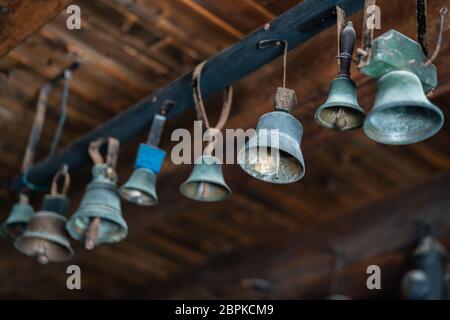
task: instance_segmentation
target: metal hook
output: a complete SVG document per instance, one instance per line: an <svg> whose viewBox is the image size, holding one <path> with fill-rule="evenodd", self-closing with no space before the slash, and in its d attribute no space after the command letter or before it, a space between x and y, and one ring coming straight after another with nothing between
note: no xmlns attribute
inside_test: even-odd
<svg viewBox="0 0 450 320"><path fill-rule="evenodd" d="M287 64L288 42L287 40L267 39L265 40L260 40L257 45L259 49L263 50L264 49L275 46L279 46L284 45L283 64L283 88L286 88L286 84Z"/></svg>
<svg viewBox="0 0 450 320"><path fill-rule="evenodd" d="M438 39L437 44L435 50L432 55L424 64L424 66L427 66L431 64L437 57L439 53L442 46L443 38L443 34L445 30L445 19L448 14L448 8L446 7L442 7L444 8L441 8L439 13L440 15L440 25Z"/></svg>
<svg viewBox="0 0 450 320"><path fill-rule="evenodd" d="M68 191L70 184L70 177L67 164L64 164L61 168L55 175L52 182L51 189L51 194L54 195L66 195ZM63 180L64 178L62 188L60 193L58 190L58 181L62 176Z"/></svg>

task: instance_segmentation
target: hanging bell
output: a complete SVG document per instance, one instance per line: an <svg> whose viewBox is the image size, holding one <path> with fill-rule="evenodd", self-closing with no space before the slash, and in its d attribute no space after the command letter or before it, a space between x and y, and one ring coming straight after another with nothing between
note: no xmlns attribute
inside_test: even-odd
<svg viewBox="0 0 450 320"><path fill-rule="evenodd" d="M437 74L436 67L430 63L425 63L427 59L419 43L394 30L390 30L373 41L371 54L369 62L360 68L361 72L377 80L377 92L373 108L364 122L364 132L371 139L380 143L396 145L412 144L426 139L434 135L442 128L444 121L444 116L441 110L427 99L425 92L429 92L437 86Z"/></svg>
<svg viewBox="0 0 450 320"><path fill-rule="evenodd" d="M158 203L158 199L156 191L156 181L157 175L152 170L145 168L141 168L137 167L134 171L128 180L120 189L120 194L122 198L133 203L141 205L149 206L154 205Z"/></svg>
<svg viewBox="0 0 450 320"><path fill-rule="evenodd" d="M135 169L129 179L120 189L120 195L126 200L141 205L150 206L158 203L158 199L156 191L156 183L157 175L160 171L165 157L165 151L158 148L159 143L166 119L166 114L173 105L173 101L167 100L162 106L160 112L154 116L148 139L146 144L141 144L139 148L135 163Z"/></svg>
<svg viewBox="0 0 450 320"><path fill-rule="evenodd" d="M54 179L51 193L45 196L43 202L42 209L33 215L29 221L25 232L16 240L15 245L17 250L26 255L36 258L39 263L44 264L51 262L63 262L72 258L74 253L71 247L65 227L67 220L64 216L68 209L70 201L66 194L69 184L65 184L62 194L56 191L56 180L61 172L58 172Z"/></svg>
<svg viewBox="0 0 450 320"><path fill-rule="evenodd" d="M179 187L182 194L189 198L197 201L212 202L225 200L231 196L231 190L226 184L223 176L221 163L218 158L210 155L204 155L196 159L194 168L189 178Z"/></svg>
<svg viewBox="0 0 450 320"><path fill-rule="evenodd" d="M89 154L94 163L92 170L93 180L87 185L85 193L78 209L70 219L66 226L69 233L74 239L85 242L85 249L91 250L94 249L96 245L106 243L115 243L125 238L128 233L128 228L126 223L122 216L119 193L116 183L117 181L117 175L115 169L120 145L118 140L110 137L106 139L100 138L90 143L89 150ZM107 150L106 161L104 161L100 152L100 147L107 142Z"/></svg>
<svg viewBox="0 0 450 320"><path fill-rule="evenodd" d="M339 57L341 70L337 78L332 81L331 87L327 101L321 106L317 110L315 114L315 118L319 125L339 131L346 131L356 129L362 126L365 116L364 110L358 104L356 92L356 86L350 77L350 71L356 35L355 31L351 22L348 22L346 26L343 30L340 36L340 53Z"/></svg>
<svg viewBox="0 0 450 320"><path fill-rule="evenodd" d="M429 101L425 95L420 79L414 73L407 71L400 70L388 72L377 80L377 93L373 109L368 115L364 125L364 132L371 139L380 143L397 145L410 144L424 140L434 135L442 128L444 121L444 116L441 110Z"/></svg>
<svg viewBox="0 0 450 320"><path fill-rule="evenodd" d="M79 241L84 241L88 249L92 249L98 244L119 242L127 236L128 232L128 228L126 223L122 216L119 194L116 184L116 180L110 176L111 168L108 164L95 164L92 170L93 180L87 185L85 193L78 209L70 219L66 226L67 230L71 237ZM88 241L94 242L88 245Z"/></svg>
<svg viewBox="0 0 450 320"><path fill-rule="evenodd" d="M34 211L33 207L29 203L28 196L24 194L20 194L19 202L14 205L8 217L1 226L0 229L1 235L7 239L14 240L20 236L24 231L28 222L31 218Z"/></svg>
<svg viewBox="0 0 450 320"><path fill-rule="evenodd" d="M248 142L238 153L238 162L242 169L253 177L267 182L281 184L292 183L301 179L305 173L305 166L303 156L300 147L301 140L303 132L303 128L301 124L290 112L296 103L295 93L292 89L278 88L276 98L276 111L265 114L260 117L256 130L256 134L250 138Z"/></svg>

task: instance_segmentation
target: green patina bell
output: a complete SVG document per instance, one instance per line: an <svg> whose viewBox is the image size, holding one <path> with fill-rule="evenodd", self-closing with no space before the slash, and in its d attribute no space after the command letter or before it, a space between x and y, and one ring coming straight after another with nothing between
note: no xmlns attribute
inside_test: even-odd
<svg viewBox="0 0 450 320"><path fill-rule="evenodd" d="M230 197L231 191L225 182L222 171L221 163L219 159L213 156L203 155L196 160L194 168L189 178L179 187L182 194L191 199L199 201L208 202L221 201Z"/></svg>
<svg viewBox="0 0 450 320"><path fill-rule="evenodd" d="M254 177L263 181L271 183L282 184L293 183L302 179L305 173L305 163L300 146L303 133L303 128L300 122L290 113L296 102L295 92L293 90L284 88L278 88L275 101L276 105L276 110L265 114L259 118L256 130L256 134L251 137L248 142L238 153L237 159L240 166L245 172Z"/></svg>
<svg viewBox="0 0 450 320"><path fill-rule="evenodd" d="M327 101L321 106L317 110L315 114L315 118L318 124L324 127L340 131L344 131L353 130L361 127L363 123L365 116L364 110L358 104L356 92L356 86L354 82L350 77L350 71L356 35L352 23L350 21L343 30L340 36L340 65L341 69L337 78L333 80Z"/></svg>
<svg viewBox="0 0 450 320"><path fill-rule="evenodd" d="M409 144L418 142L426 139L434 135L442 128L444 121L444 116L441 110L429 101L426 96L419 78L414 73L407 71L391 71L378 79L377 84L377 93L373 109L368 115L364 125L364 132L371 139L384 144Z"/></svg>
<svg viewBox="0 0 450 320"><path fill-rule="evenodd" d="M107 164L95 164L92 170L93 180L87 185L85 193L78 209L70 219L66 226L67 230L71 237L79 241L85 241L87 249L92 249L98 244L119 242L127 236L128 232L127 224L122 216L120 200L118 189L116 183L116 179L109 174L111 167ZM88 244L89 238L90 236L93 243Z"/></svg>
<svg viewBox="0 0 450 320"><path fill-rule="evenodd" d="M158 203L158 199L156 191L156 183L157 175L151 170L147 168L136 168L128 180L120 189L120 195L125 199L136 204L150 206Z"/></svg>
<svg viewBox="0 0 450 320"><path fill-rule="evenodd" d="M367 64L361 67L360 71L377 80L377 94L373 108L367 116L364 125L364 132L371 139L380 143L396 145L412 144L426 139L434 135L442 128L444 121L444 116L441 110L429 101L425 94L437 86L437 74L436 67L430 63L426 63L427 59L419 43L394 30L390 30L373 41L371 56Z"/></svg>
<svg viewBox="0 0 450 320"><path fill-rule="evenodd" d="M1 230L0 231L2 236L10 240L14 240L20 236L24 231L28 222L31 218L34 212L33 207L29 203L28 197L24 194L20 194L19 202L14 205L8 217L1 226Z"/></svg>
<svg viewBox="0 0 450 320"><path fill-rule="evenodd" d="M43 202L42 209L33 215L29 221L25 232L15 241L15 246L18 251L26 255L36 258L39 263L44 264L51 262L63 262L72 258L74 253L71 247L65 227L67 220L64 216L68 209L70 201L66 194L68 187L68 179L62 193L56 191L56 178L54 181L51 194L45 196Z"/></svg>

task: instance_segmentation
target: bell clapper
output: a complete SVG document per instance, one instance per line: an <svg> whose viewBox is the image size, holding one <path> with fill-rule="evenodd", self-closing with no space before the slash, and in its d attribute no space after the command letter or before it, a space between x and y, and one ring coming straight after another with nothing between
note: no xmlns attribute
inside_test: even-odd
<svg viewBox="0 0 450 320"><path fill-rule="evenodd" d="M101 217L95 217L91 222L86 234L85 243L85 248L88 250L93 250L95 247L99 234L99 229L101 221Z"/></svg>
<svg viewBox="0 0 450 320"><path fill-rule="evenodd" d="M345 118L345 111L341 108L340 108L336 115L335 122L334 121L334 126L339 129L342 129L346 127L347 123L347 122Z"/></svg>

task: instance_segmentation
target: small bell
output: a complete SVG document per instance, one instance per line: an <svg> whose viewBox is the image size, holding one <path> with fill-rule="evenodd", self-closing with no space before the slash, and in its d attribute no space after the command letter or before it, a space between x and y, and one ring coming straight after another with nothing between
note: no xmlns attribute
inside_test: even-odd
<svg viewBox="0 0 450 320"><path fill-rule="evenodd" d="M339 131L346 131L356 129L362 126L365 116L364 110L358 104L356 92L356 86L350 77L350 71L356 36L352 23L348 22L346 26L343 30L340 36L340 65L341 69L337 78L332 82L329 95L327 101L321 106L317 110L315 114L315 118L319 125Z"/></svg>
<svg viewBox="0 0 450 320"><path fill-rule="evenodd" d="M221 201L230 197L231 191L225 182L222 171L221 163L219 159L213 156L207 155L203 155L196 160L194 168L189 178L179 187L182 194L191 199L198 201L208 202Z"/></svg>
<svg viewBox="0 0 450 320"><path fill-rule="evenodd" d="M139 148L135 163L135 169L129 179L120 189L120 195L126 200L141 205L150 206L158 203L158 199L156 191L156 183L157 175L160 171L165 157L165 152L158 147L166 119L166 114L173 105L173 101L167 100L163 105L159 113L154 116L148 139L146 144L141 144Z"/></svg>
<svg viewBox="0 0 450 320"><path fill-rule="evenodd" d="M303 156L300 147L301 140L303 132L303 128L301 124L290 112L296 103L295 93L292 89L278 88L276 98L276 111L265 114L260 117L256 130L256 134L250 138L247 144L238 152L238 163L244 171L256 178L267 182L281 184L292 183L301 179L305 173L305 166Z"/></svg>
<svg viewBox="0 0 450 320"><path fill-rule="evenodd" d="M119 242L127 236L128 232L128 228L126 223L122 216L119 193L116 185L117 177L113 168L115 165L118 149L118 141L110 137L109 142L108 153L113 152L107 157L115 159L111 162L103 164L99 153L99 149L104 140L100 139L91 143L90 150L91 156L95 163L92 170L93 180L87 185L85 193L77 210L67 223L66 228L73 239L85 242L86 249L92 249L98 244Z"/></svg>
<svg viewBox="0 0 450 320"><path fill-rule="evenodd" d="M43 202L42 209L33 215L29 221L25 232L16 240L15 245L17 250L26 255L36 258L39 263L44 264L51 262L63 262L72 258L74 253L70 245L65 227L67 220L64 216L68 209L70 201L66 195L68 188L69 180L66 166L54 176L51 193L45 196ZM62 193L57 192L56 181L61 175L65 175L65 183Z"/></svg>
<svg viewBox="0 0 450 320"><path fill-rule="evenodd" d="M31 218L34 211L33 207L29 203L28 196L23 193L19 195L19 202L14 205L8 217L1 226L0 229L2 236L10 240L14 240L20 236L24 231L28 222Z"/></svg>
<svg viewBox="0 0 450 320"><path fill-rule="evenodd" d="M371 139L380 143L396 145L410 144L422 141L434 135L442 128L444 121L444 116L441 110L427 99L422 85L418 76L411 72L402 70L388 72L377 80L377 93L373 109L368 115L364 125L364 132Z"/></svg>

